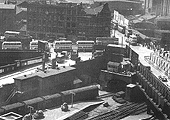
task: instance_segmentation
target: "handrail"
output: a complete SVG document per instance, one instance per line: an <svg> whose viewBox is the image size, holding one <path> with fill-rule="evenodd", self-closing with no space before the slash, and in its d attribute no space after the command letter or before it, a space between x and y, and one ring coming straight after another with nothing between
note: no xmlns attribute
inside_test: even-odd
<svg viewBox="0 0 170 120"><path fill-rule="evenodd" d="M15 86L11 91L11 93L7 99L6 99L5 103L7 104L16 93Z"/></svg>

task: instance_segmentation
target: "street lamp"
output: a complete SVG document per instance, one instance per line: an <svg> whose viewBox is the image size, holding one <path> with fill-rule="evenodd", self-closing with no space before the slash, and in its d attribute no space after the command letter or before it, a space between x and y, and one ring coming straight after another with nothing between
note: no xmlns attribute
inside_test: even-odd
<svg viewBox="0 0 170 120"><path fill-rule="evenodd" d="M74 97L75 93L73 92L71 92L72 96L71 105L71 109L73 107Z"/></svg>

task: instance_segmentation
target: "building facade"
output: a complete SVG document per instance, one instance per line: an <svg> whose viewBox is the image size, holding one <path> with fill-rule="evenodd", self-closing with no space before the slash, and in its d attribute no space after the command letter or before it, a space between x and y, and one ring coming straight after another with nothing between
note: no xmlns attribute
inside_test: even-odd
<svg viewBox="0 0 170 120"><path fill-rule="evenodd" d="M142 3L143 2L135 1L126 0L122 0L118 1L120 0L104 1L96 0L94 4L94 6L105 3L106 1L108 4L109 8L112 13L114 12L114 10L118 11L119 13L125 16L134 15L141 14L143 12Z"/></svg>
<svg viewBox="0 0 170 120"><path fill-rule="evenodd" d="M15 30L15 23L14 25L15 21L16 10L16 6L12 4L0 4L0 34L3 34L5 31L10 30Z"/></svg>
<svg viewBox="0 0 170 120"><path fill-rule="evenodd" d="M162 9L163 9L162 6L163 6L162 2L163 4L162 0L145 0L145 13L149 13L157 15L157 16L163 14Z"/></svg>
<svg viewBox="0 0 170 120"><path fill-rule="evenodd" d="M70 39L72 40L76 40L78 36L84 36L88 38L93 38L98 36L103 35L107 36L110 35L110 27L109 29L110 23L110 14L109 10L106 5L104 5L100 6L100 8L84 8L82 4L67 3L47 4L37 2L36 2L29 3L27 10L27 27L28 33L34 37L34 38L43 39L47 39L51 36L55 36L57 38L61 37L65 37ZM95 9L97 10L97 12L93 12L95 11Z"/></svg>

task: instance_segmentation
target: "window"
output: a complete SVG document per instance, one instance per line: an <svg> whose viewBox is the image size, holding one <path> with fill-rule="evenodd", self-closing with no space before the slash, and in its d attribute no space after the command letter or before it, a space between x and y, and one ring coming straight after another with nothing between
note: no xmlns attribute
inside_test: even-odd
<svg viewBox="0 0 170 120"><path fill-rule="evenodd" d="M64 20L64 15L60 15L59 18L59 20Z"/></svg>
<svg viewBox="0 0 170 120"><path fill-rule="evenodd" d="M60 27L64 27L64 23L62 22L58 22L58 26Z"/></svg>
<svg viewBox="0 0 170 120"><path fill-rule="evenodd" d="M64 14L65 12L64 8L63 10L62 8L60 11L61 14Z"/></svg>
<svg viewBox="0 0 170 120"><path fill-rule="evenodd" d="M71 27L71 23L69 22L68 21L66 25L68 26L65 26L70 28Z"/></svg>
<svg viewBox="0 0 170 120"><path fill-rule="evenodd" d="M71 17L67 17L67 21L71 21Z"/></svg>
<svg viewBox="0 0 170 120"><path fill-rule="evenodd" d="M73 9L72 12L73 15L76 15L76 9Z"/></svg>
<svg viewBox="0 0 170 120"><path fill-rule="evenodd" d="M69 8L67 11L68 16L69 15L73 14L70 12L72 12Z"/></svg>
<svg viewBox="0 0 170 120"><path fill-rule="evenodd" d="M72 23L72 27L76 27L76 23Z"/></svg>
<svg viewBox="0 0 170 120"><path fill-rule="evenodd" d="M53 27L52 30L52 32L57 32L57 27Z"/></svg>
<svg viewBox="0 0 170 120"><path fill-rule="evenodd" d="M74 21L76 21L76 17L72 17L72 21L76 22Z"/></svg>

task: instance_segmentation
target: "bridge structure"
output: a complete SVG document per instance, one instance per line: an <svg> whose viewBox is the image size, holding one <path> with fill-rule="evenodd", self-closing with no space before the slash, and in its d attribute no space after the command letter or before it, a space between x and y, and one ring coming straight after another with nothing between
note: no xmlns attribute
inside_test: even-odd
<svg viewBox="0 0 170 120"><path fill-rule="evenodd" d="M162 120L168 120L170 117L170 87L168 84L170 81L169 79L167 79L168 81L167 82L163 82L163 81L159 79L159 76L164 76L166 75L165 72L159 69L160 67L155 66L153 62L152 63L153 58L151 56L154 52L155 51L142 47L137 48L132 46L130 48L131 53L132 52L134 52L134 54L138 54L139 56L139 58L136 75L137 75L137 79L136 83L138 87L142 90L145 96L148 107L148 111L152 110L155 114L156 116ZM165 64L164 63L163 61L160 65L161 67L161 64ZM132 57L131 59L133 59Z"/></svg>

